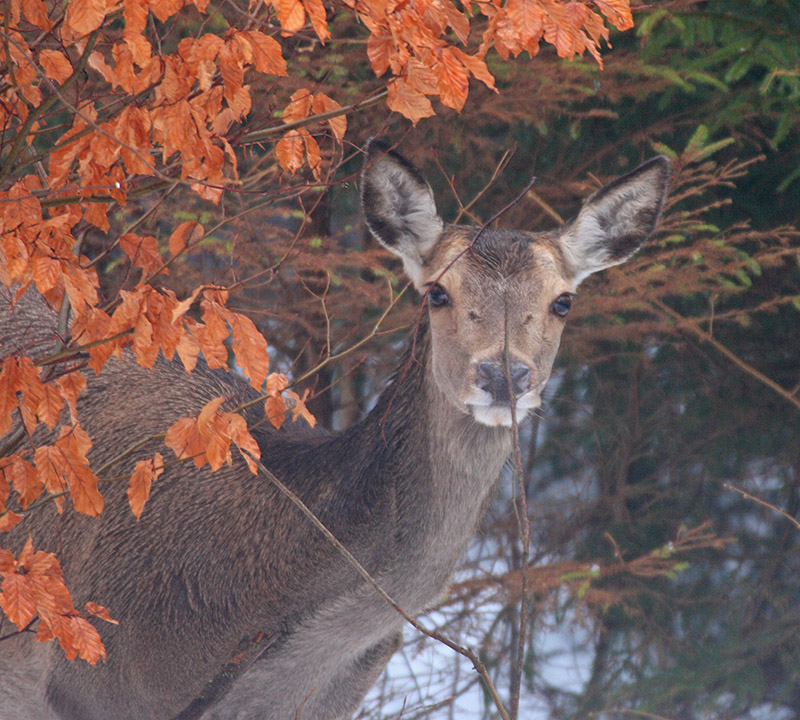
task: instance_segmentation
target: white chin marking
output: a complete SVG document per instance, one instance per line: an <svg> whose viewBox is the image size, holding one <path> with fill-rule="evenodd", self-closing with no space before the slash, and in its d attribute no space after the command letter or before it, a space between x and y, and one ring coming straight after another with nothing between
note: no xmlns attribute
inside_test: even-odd
<svg viewBox="0 0 800 720"><path fill-rule="evenodd" d="M512 427L512 417L511 408L507 406L495 405L485 406L475 405L471 405L470 408L473 418L479 423L491 427ZM521 423L528 414L529 408L516 407L516 412L517 424Z"/></svg>

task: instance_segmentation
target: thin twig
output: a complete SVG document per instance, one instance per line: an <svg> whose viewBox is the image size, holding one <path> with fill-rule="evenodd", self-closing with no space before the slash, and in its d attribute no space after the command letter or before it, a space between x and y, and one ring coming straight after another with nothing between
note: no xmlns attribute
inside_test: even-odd
<svg viewBox="0 0 800 720"><path fill-rule="evenodd" d="M369 333L352 345L345 349L320 361L317 365L306 372L294 381L293 386L298 385L313 375L317 374L326 365L350 354L362 346L378 334L383 322L407 290L411 283L405 285L399 293L391 299L389 304L373 326Z"/></svg>
<svg viewBox="0 0 800 720"><path fill-rule="evenodd" d="M295 129L338 117L354 111L366 109L379 103L388 96L388 90L384 90L364 100L292 122L248 133L241 137L238 144L249 144L261 142Z"/></svg>
<svg viewBox="0 0 800 720"><path fill-rule="evenodd" d="M522 468L522 460L516 412L516 394L513 383L510 363L508 309L506 304L504 316L504 350L503 357L510 404L512 441L513 445L512 456L512 485L516 480L515 505L518 535L521 546L520 564L521 576L521 587L517 644L512 660L510 688L510 719L516 720L518 716L528 623L528 578L530 543L530 522L527 503L527 490Z"/></svg>
<svg viewBox="0 0 800 720"><path fill-rule="evenodd" d="M752 500L765 507L779 513L787 519L800 531L800 521L779 507L771 503L751 494L746 491L735 486L728 482L724 482L723 487L736 492L748 499Z"/></svg>
<svg viewBox="0 0 800 720"><path fill-rule="evenodd" d="M461 206L459 213L454 222L458 223L463 213L470 213L470 210L476 203L490 188L495 182L501 173L505 168L511 156L512 151L507 149L503 154L494 171L490 179L478 193L465 206ZM528 191L531 191L529 186Z"/></svg>

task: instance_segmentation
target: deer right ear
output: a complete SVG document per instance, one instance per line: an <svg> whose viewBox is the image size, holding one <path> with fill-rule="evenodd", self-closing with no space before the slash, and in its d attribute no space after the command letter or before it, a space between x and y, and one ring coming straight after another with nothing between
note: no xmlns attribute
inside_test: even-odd
<svg viewBox="0 0 800 720"><path fill-rule="evenodd" d="M658 156L646 162L631 172L605 185L588 198L577 217L563 229L560 240L562 251L575 287L590 274L625 261L641 246L654 230L659 219L667 192L670 174L669 160L662 156Z"/></svg>
<svg viewBox="0 0 800 720"><path fill-rule="evenodd" d="M379 242L403 259L405 270L417 287L421 288L421 269L442 234L443 222L437 212L432 190L422 175L409 161L390 149L389 145L373 137L366 146L366 157L361 179L361 196L363 212L369 229Z"/></svg>

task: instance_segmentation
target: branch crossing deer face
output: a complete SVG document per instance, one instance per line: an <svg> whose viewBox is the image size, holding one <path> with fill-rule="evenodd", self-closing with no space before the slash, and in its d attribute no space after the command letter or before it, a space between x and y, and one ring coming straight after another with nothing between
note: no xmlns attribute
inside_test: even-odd
<svg viewBox="0 0 800 720"><path fill-rule="evenodd" d="M587 275L628 259L652 232L659 217L669 176L668 160L659 156L597 191L585 204L576 219L555 232L530 232L446 225L438 216L430 187L416 168L377 139L367 145L367 160L362 179L362 198L367 225L380 242L403 259L405 270L427 302L432 344L432 378L447 401L483 426L512 426L512 407L518 422L541 404L541 393L549 377L576 287Z"/></svg>

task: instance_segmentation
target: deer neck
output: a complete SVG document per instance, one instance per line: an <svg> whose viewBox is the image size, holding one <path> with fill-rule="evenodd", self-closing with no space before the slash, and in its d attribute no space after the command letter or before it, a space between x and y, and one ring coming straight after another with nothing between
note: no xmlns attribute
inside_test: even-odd
<svg viewBox="0 0 800 720"><path fill-rule="evenodd" d="M402 542L408 552L426 556L421 560L434 575L449 576L473 533L512 447L510 429L483 426L451 403L437 387L430 370L432 350L427 323L420 323L416 338L396 370L393 382L383 393L376 406L363 422L359 432L369 435L372 446L380 448L385 455L378 460L391 474L377 473L393 485L397 498L397 532L406 536Z"/></svg>

